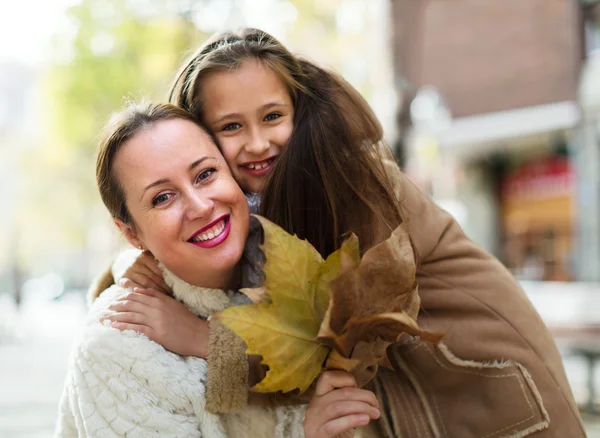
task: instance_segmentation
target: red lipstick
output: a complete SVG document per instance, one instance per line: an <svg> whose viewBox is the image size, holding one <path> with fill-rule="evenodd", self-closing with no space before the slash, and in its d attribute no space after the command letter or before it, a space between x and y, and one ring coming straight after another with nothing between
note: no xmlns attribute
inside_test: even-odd
<svg viewBox="0 0 600 438"><path fill-rule="evenodd" d="M214 221L204 227L200 229L192 235L188 241L194 245L201 248L213 248L219 245L224 242L227 238L230 232L230 215L227 214L220 217ZM222 220L224 223L223 227L219 233L213 237L205 240L197 240L198 236L202 235L206 231L210 229L221 222Z"/></svg>

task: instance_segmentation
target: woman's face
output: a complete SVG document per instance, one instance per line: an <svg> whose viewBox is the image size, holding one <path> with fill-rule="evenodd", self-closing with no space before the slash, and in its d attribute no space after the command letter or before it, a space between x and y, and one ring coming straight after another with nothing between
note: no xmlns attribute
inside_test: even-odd
<svg viewBox="0 0 600 438"><path fill-rule="evenodd" d="M145 247L170 270L180 278L192 284L208 287L229 287L235 266L241 258L249 227L249 211L245 197L233 178L225 161L210 136L202 129L190 121L179 119L172 119L158 122L140 132L121 147L114 160L115 175L123 188L134 227L115 221L133 245Z"/></svg>
<svg viewBox="0 0 600 438"><path fill-rule="evenodd" d="M285 147L292 133L294 112L293 102L284 84L278 76L256 59L247 59L237 70L212 73L202 80L201 87L202 91L201 96L205 122L215 135L227 162L235 179L246 192L261 192L268 173L272 168L276 159Z"/></svg>

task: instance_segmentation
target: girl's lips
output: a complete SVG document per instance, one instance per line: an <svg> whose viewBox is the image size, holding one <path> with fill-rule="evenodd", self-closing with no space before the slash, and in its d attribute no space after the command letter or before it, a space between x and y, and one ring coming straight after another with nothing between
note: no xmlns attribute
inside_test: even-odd
<svg viewBox="0 0 600 438"><path fill-rule="evenodd" d="M225 241L229 235L231 227L229 218L230 220L229 214L220 218L202 229L195 234L188 242L198 247L203 248L213 248L219 245ZM223 219L225 223L222 231L218 235L206 240L202 241L195 241L191 239L200 234L205 230L209 229Z"/></svg>
<svg viewBox="0 0 600 438"><path fill-rule="evenodd" d="M253 176L261 176L265 175L272 169L275 162L278 156L274 156L265 160L253 162L245 163L239 166L246 172ZM252 168L248 165L260 166L264 166L266 163L266 167L256 168Z"/></svg>

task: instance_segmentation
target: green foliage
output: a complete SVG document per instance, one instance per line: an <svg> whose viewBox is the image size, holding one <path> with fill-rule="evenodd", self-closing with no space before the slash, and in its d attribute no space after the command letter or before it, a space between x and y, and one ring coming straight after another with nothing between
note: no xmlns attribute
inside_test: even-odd
<svg viewBox="0 0 600 438"><path fill-rule="evenodd" d="M181 61L206 38L183 14L177 14L168 0L157 1L109 0L99 2L95 0L84 0L68 10L69 28L55 36L53 43L52 61L42 81L44 138L32 157L31 151L26 151L21 162L26 177L23 183L24 196L19 209L20 233L20 258L30 265L59 253L64 254L103 249L90 247L94 238L90 236L100 223L105 226L111 224L101 205L95 182L95 153L98 134L111 113L119 109L127 100L144 97L164 100L171 80Z"/></svg>
<svg viewBox="0 0 600 438"><path fill-rule="evenodd" d="M171 77L187 51L192 50L206 36L196 31L192 24L181 17L171 16L145 18L128 8L125 1L111 0L115 13L103 20L95 19L92 6L95 0L84 0L81 4L70 9L69 15L77 31L72 41L62 41L74 49L72 59L63 64L57 63L51 71L48 83L56 136L69 147L93 150L96 135L110 113L120 107L127 98L147 97L158 99L164 98Z"/></svg>

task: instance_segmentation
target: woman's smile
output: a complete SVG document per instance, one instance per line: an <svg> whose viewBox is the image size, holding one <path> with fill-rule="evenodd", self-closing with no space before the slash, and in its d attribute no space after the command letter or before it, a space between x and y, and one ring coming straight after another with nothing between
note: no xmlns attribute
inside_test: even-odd
<svg viewBox="0 0 600 438"><path fill-rule="evenodd" d="M219 245L225 241L229 235L231 227L230 224L230 215L227 214L220 217L206 226L197 231L188 241L193 244L201 248L213 248Z"/></svg>

